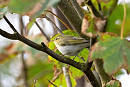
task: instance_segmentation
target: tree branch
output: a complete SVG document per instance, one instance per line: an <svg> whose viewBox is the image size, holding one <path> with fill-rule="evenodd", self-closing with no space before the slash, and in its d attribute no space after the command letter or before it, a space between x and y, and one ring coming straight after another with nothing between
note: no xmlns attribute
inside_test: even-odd
<svg viewBox="0 0 130 87"><path fill-rule="evenodd" d="M47 40L47 41L51 41L50 40L44 32L43 30L37 22L35 20L35 23L43 35L43 37L44 35Z"/></svg>
<svg viewBox="0 0 130 87"><path fill-rule="evenodd" d="M81 33L81 30L82 20L79 16L76 11L73 7L73 6L68 3L67 0L61 0L59 4L58 3L58 7L64 15L69 22L73 28L77 33L80 37L82 37L86 39L89 39L89 37L87 37Z"/></svg>
<svg viewBox="0 0 130 87"><path fill-rule="evenodd" d="M47 81L55 87L59 87L57 86L49 80Z"/></svg>
<svg viewBox="0 0 130 87"><path fill-rule="evenodd" d="M91 7L93 12L96 17L101 17L99 18L104 19L104 17L95 7L91 0L86 0L86 3L84 4L89 4L87 5Z"/></svg>
<svg viewBox="0 0 130 87"><path fill-rule="evenodd" d="M51 19L45 15L45 18L54 25L55 28L56 26L56 30L57 29L59 33L63 35L63 31L62 33L61 29L59 29Z"/></svg>
<svg viewBox="0 0 130 87"><path fill-rule="evenodd" d="M16 35L17 37L16 33L12 34L8 33L5 31L1 29L0 28L0 33L3 37L13 40L17 40L17 38Z"/></svg>
<svg viewBox="0 0 130 87"><path fill-rule="evenodd" d="M84 15L84 14L76 0L70 0L70 1L78 14L81 19L83 19Z"/></svg>
<svg viewBox="0 0 130 87"><path fill-rule="evenodd" d="M21 56L22 66L22 71L21 69L22 73L24 82L25 87L28 87L27 76L27 68L24 58L24 53L26 52L23 51Z"/></svg>
<svg viewBox="0 0 130 87"><path fill-rule="evenodd" d="M43 42L41 44L43 45L40 45L26 38L19 34L12 24L11 24L8 19L8 23L6 19L6 23L7 22L14 32L14 34L7 33L7 32L2 30L1 28L0 31L0 35L2 35L2 36L7 38L10 39L14 40L18 40L26 44L35 49L46 53L54 58L59 61L63 63L69 64L70 65L84 72L93 86L96 87L101 87L94 75L92 71L90 69L90 65L88 68L87 64L74 61L74 60L67 58L57 54L48 48Z"/></svg>
<svg viewBox="0 0 130 87"><path fill-rule="evenodd" d="M85 63L80 63L68 58L61 56L57 54L51 50L43 43L40 43L43 45L40 45L24 37L17 33L13 34L10 34L0 29L0 34L4 37L8 38L9 39L15 40L19 40L24 43L35 49L46 53L54 58L59 61L63 63L69 64L70 65L84 72L88 78L90 82L91 82L94 87L100 87L98 84L98 83L95 77L94 76L94 75L90 69L88 68L89 67L84 64ZM90 74L92 75L89 75Z"/></svg>
<svg viewBox="0 0 130 87"><path fill-rule="evenodd" d="M18 32L17 31L14 27L9 21L6 17L5 14L3 17L5 20L9 25L14 32Z"/></svg>
<svg viewBox="0 0 130 87"><path fill-rule="evenodd" d="M73 66L81 70L82 70L81 67L85 64L77 62L73 60L59 55L54 52L47 47L43 42L41 44L43 45L40 45L22 36L18 33L12 34L7 33L7 32L2 30L1 28L0 31L0 35L2 35L2 36L7 38L10 39L14 40L18 40L26 44L35 49L46 53L54 58L59 61Z"/></svg>
<svg viewBox="0 0 130 87"><path fill-rule="evenodd" d="M96 70L98 73L101 79L102 84L104 84L105 82L105 84L111 80L113 79L109 76L108 75L105 71L103 66L103 62L102 59L97 59L95 60L94 61L94 65L95 63Z"/></svg>

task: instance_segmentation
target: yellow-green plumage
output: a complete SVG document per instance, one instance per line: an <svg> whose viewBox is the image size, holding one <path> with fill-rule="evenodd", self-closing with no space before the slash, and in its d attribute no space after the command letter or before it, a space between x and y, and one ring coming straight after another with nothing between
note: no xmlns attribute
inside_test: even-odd
<svg viewBox="0 0 130 87"><path fill-rule="evenodd" d="M76 37L69 35L61 35L57 36L54 40L54 42L59 51L64 55L69 56L74 56L78 55L78 53L82 50L87 47L89 47L89 41L84 39L85 38Z"/></svg>

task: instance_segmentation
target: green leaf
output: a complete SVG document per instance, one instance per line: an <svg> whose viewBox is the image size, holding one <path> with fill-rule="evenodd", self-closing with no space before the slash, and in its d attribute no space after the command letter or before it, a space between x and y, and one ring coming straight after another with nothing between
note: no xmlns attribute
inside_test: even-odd
<svg viewBox="0 0 130 87"><path fill-rule="evenodd" d="M37 18L30 20L29 21L29 22L26 27L28 31L29 30L30 30L34 23L36 19Z"/></svg>
<svg viewBox="0 0 130 87"><path fill-rule="evenodd" d="M91 53L91 57L92 59L101 58L104 60L104 65L105 71L109 74L113 74L122 68L126 68L128 71L129 73L130 71L130 52L129 54L130 50L130 42L129 42L125 39L120 39L119 37L115 38L117 37L111 37L111 39L104 41L99 41L98 44L97 42L93 48L92 52Z"/></svg>
<svg viewBox="0 0 130 87"><path fill-rule="evenodd" d="M102 10L105 16L107 15L108 17L110 15L116 6L118 1L119 0L107 0L106 2L102 2L100 3L101 5Z"/></svg>
<svg viewBox="0 0 130 87"><path fill-rule="evenodd" d="M31 10L32 10L32 8L36 5L34 4L38 4L36 3L40 1L41 0L11 0L9 3L9 7L10 11L22 14L27 12Z"/></svg>
<svg viewBox="0 0 130 87"><path fill-rule="evenodd" d="M8 9L7 7L2 7L4 8L0 8L0 18L1 20L6 13L7 13Z"/></svg>
<svg viewBox="0 0 130 87"><path fill-rule="evenodd" d="M42 14L45 9L51 6L53 6L57 4L60 0L10 0L9 4L9 8L11 12L13 12L26 15L30 16L32 19L36 18L41 14Z"/></svg>
<svg viewBox="0 0 130 87"><path fill-rule="evenodd" d="M66 84L65 75L64 77L63 72L53 83L57 86L67 87L67 82ZM72 82L72 87L75 87L76 83L75 79L74 79L71 75L70 73L71 84ZM52 85L48 86L51 87L55 87Z"/></svg>
<svg viewBox="0 0 130 87"><path fill-rule="evenodd" d="M78 62L83 62L83 59L82 61L81 57L86 61L87 61L89 52L88 49L84 48L81 52L79 52L78 56L74 57L76 56L72 56L69 58L73 59ZM80 57L80 58L79 59L79 57Z"/></svg>
<svg viewBox="0 0 130 87"><path fill-rule="evenodd" d="M40 85L38 81L39 80L34 80L34 87L40 87Z"/></svg>
<svg viewBox="0 0 130 87"><path fill-rule="evenodd" d="M61 31L65 34L63 35L72 35L78 37L79 37L77 33L74 31L69 30L68 30ZM51 38L51 40L55 40L53 39L59 35L62 35L59 33L57 34Z"/></svg>
<svg viewBox="0 0 130 87"><path fill-rule="evenodd" d="M58 3L60 0L52 0L49 2L49 6L51 6L55 7Z"/></svg>
<svg viewBox="0 0 130 87"><path fill-rule="evenodd" d="M107 83L105 87L121 87L121 83L119 81L115 80L111 80L111 81Z"/></svg>
<svg viewBox="0 0 130 87"><path fill-rule="evenodd" d="M83 76L83 72L82 71L75 68L71 66L69 70L69 71L71 74L73 78L81 78L79 77Z"/></svg>
<svg viewBox="0 0 130 87"><path fill-rule="evenodd" d="M33 78L38 79L34 77L36 77L40 75L42 76L41 77L48 74L53 74L53 69L52 71L53 64L51 63L46 62L48 61L44 61L44 62L40 60L35 60L35 62L36 64L32 66L28 67L28 79L32 79ZM41 74L42 74L43 75L41 75Z"/></svg>
<svg viewBox="0 0 130 87"><path fill-rule="evenodd" d="M68 30L66 30L62 32L66 35L72 35L78 37L79 37L77 33L74 31Z"/></svg>
<svg viewBox="0 0 130 87"><path fill-rule="evenodd" d="M123 20L123 16L124 12L123 10L123 6L124 5L121 4L117 5L115 9L113 11L109 18L107 20L107 24L106 28L107 32L112 32L118 34L116 35L120 35L121 28ZM126 15L126 19L124 27L124 36L126 37L130 35L130 28L129 24L130 18L130 10L129 12L130 6L129 7L130 3L127 3L126 6L126 10L127 14Z"/></svg>

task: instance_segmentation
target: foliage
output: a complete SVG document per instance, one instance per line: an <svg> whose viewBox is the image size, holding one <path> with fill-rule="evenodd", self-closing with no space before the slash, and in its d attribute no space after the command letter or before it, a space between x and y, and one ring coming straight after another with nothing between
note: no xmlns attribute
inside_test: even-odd
<svg viewBox="0 0 130 87"><path fill-rule="evenodd" d="M104 85L107 87L119 87L121 86L120 82L112 78L111 76L113 76L121 70L122 68L127 70L128 73L130 73L130 53L129 55L130 49L130 41L124 38L122 39L119 37L120 35L123 18L123 13L124 13L122 4L117 4L118 0L91 0L97 10L101 16L101 17L95 15L98 13L92 12L93 8L89 7L88 3L84 6L88 6L88 10L84 10L85 15L83 19L82 26L81 33L88 37L96 38L97 42L92 46L91 52L87 49L86 48L81 51L78 55L79 57L83 57L87 62L92 61L96 59L102 59L104 64L103 63L103 67L105 70L106 74L108 74L112 79ZM27 80L29 84L29 86L43 87L47 86L51 87L54 86L47 81L47 80L51 80L55 85L65 87L67 86L66 82L65 77L62 71L62 67L67 67L69 71L68 71L72 83L72 87L76 85L76 80L83 76L84 75L83 70L80 70L76 68L65 64L59 61L58 61L52 57L47 55L32 48L31 48L24 44L20 42L15 42L17 43L12 43L5 47L1 49L0 58L0 67L1 71L0 72L4 75L8 74L12 75L9 70L11 65L11 61L20 62L22 68L24 65L22 59L26 60L25 61L27 70ZM2 0L4 1L0 1L0 19L2 19L4 15L8 12L12 13L16 13L22 15L22 16L27 15L30 17L29 23L25 26L28 30L29 29L34 25L35 20L42 14L46 15L47 13L44 11L52 6L54 7L58 5L59 0ZM129 37L130 35L130 28L129 24L130 18L130 10L129 12L130 7L130 3L126 3L126 13L127 11L126 19L124 27L124 37ZM42 35L36 35L35 37L29 36L31 37L28 36L29 39L35 42L40 44L42 42L47 43L43 37ZM54 44L53 40L56 36L61 34L57 34L50 39L52 40L48 43L48 47L56 53L60 55L62 55L57 49L55 45ZM78 37L79 37L77 33L74 31L68 30L66 30L62 32L66 35L72 35ZM71 59L76 58L73 60L82 64L85 64L81 59L77 57L72 56L70 57L66 57ZM86 0L86 2L89 2L90 0ZM6 74L5 71L9 71ZM34 81L35 79L36 83L32 81ZM99 6L100 3L101 9ZM105 33L101 33L104 32L105 30ZM26 56L28 57L23 58ZM23 57L22 54L24 55ZM54 76L53 74L54 71Z"/></svg>
<svg viewBox="0 0 130 87"><path fill-rule="evenodd" d="M104 41L100 41L97 43L95 45L92 49L93 49L91 53L91 56L93 59L98 58L102 58L104 61L104 67L107 73L108 72L110 74L114 74L116 72L121 68L126 68L128 71L129 73L129 62L130 54L129 56L130 48L130 43L125 39L121 39L118 37L111 37L107 38L104 38Z"/></svg>

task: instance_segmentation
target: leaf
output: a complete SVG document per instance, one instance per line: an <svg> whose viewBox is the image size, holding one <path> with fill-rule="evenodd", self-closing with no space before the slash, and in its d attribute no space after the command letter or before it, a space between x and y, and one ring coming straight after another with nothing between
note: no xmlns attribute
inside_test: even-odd
<svg viewBox="0 0 130 87"><path fill-rule="evenodd" d="M83 72L82 71L75 68L71 66L69 70L69 71L74 79L75 77L76 79L81 77L82 75L83 77Z"/></svg>
<svg viewBox="0 0 130 87"><path fill-rule="evenodd" d="M40 85L38 81L39 80L34 80L34 87L40 87Z"/></svg>
<svg viewBox="0 0 130 87"><path fill-rule="evenodd" d="M112 13L114 9L117 5L118 0L101 0L104 1L100 3L102 8L101 8L105 16L108 16Z"/></svg>
<svg viewBox="0 0 130 87"><path fill-rule="evenodd" d="M67 82L66 84L65 76L62 74L64 73L60 74L59 78L58 78L52 83L55 84L57 86L67 87ZM72 87L75 87L76 83L75 79L71 76L71 75L70 73L71 84L72 82ZM54 87L51 83L49 86L50 87Z"/></svg>
<svg viewBox="0 0 130 87"><path fill-rule="evenodd" d="M31 79L40 75L42 76L49 74L53 74L53 69L52 71L53 64L51 63L46 62L48 61L35 60L35 65L28 67L28 79ZM45 74L45 72L46 72L46 73ZM41 74L42 74L43 75L41 75Z"/></svg>
<svg viewBox="0 0 130 87"><path fill-rule="evenodd" d="M130 52L129 54L130 50L130 42L129 42L125 39L121 39L118 37L111 37L111 38L105 41L100 41L96 43L92 49L91 56L92 59L101 58L104 60L104 67L105 71L109 74L113 74L122 68L126 68L128 71L129 73L130 71Z"/></svg>
<svg viewBox="0 0 130 87"><path fill-rule="evenodd" d="M17 13L18 13L22 14L32 10L35 6L35 4L36 4L41 0L10 0L9 5L10 12L11 11Z"/></svg>
<svg viewBox="0 0 130 87"><path fill-rule="evenodd" d="M4 18L3 17L7 12L8 8L6 7L2 7L4 8L0 8L0 19Z"/></svg>
<svg viewBox="0 0 130 87"><path fill-rule="evenodd" d="M51 6L55 7L58 3L60 0L52 0L49 2L49 6Z"/></svg>
<svg viewBox="0 0 130 87"><path fill-rule="evenodd" d="M112 32L118 34L116 35L120 35L121 28L123 19L123 13L124 13L123 9L123 5L121 4L120 4L115 7L117 8L115 8L110 16L107 21L107 25L106 28L107 32ZM130 28L129 24L130 18L130 10L129 12L130 6L129 7L130 3L126 3L126 10L127 14L126 15L126 19L124 27L124 35L123 33L124 37L130 36Z"/></svg>
<svg viewBox="0 0 130 87"><path fill-rule="evenodd" d="M27 30L30 30L34 23L36 19L37 18L31 20L30 18L29 22L26 27Z"/></svg>
<svg viewBox="0 0 130 87"><path fill-rule="evenodd" d="M89 52L88 49L84 48L81 52L79 52L78 56L74 57L76 56L72 56L69 58L73 59L78 62L83 62L83 59L82 61L81 57L86 61L87 61ZM80 58L79 59L79 57L80 57Z"/></svg>
<svg viewBox="0 0 130 87"><path fill-rule="evenodd" d="M107 83L105 87L121 87L121 83L119 81L115 80L111 80L111 81Z"/></svg>
<svg viewBox="0 0 130 87"><path fill-rule="evenodd" d="M41 15L45 9L51 6L53 6L57 4L60 0L10 0L9 4L9 8L11 12L13 12L21 14L30 16L32 19L37 18L39 15L40 17L40 13Z"/></svg>

